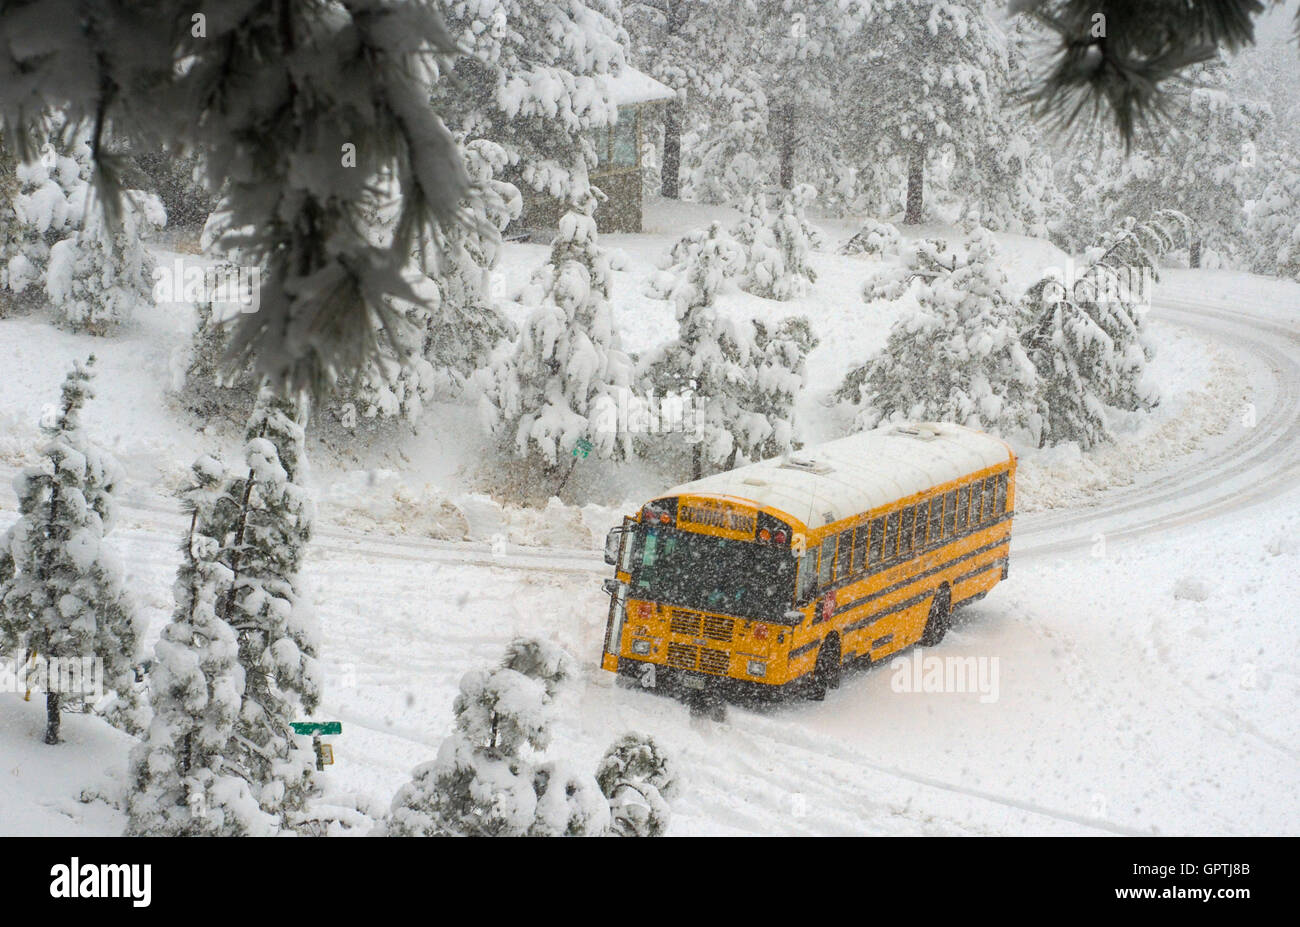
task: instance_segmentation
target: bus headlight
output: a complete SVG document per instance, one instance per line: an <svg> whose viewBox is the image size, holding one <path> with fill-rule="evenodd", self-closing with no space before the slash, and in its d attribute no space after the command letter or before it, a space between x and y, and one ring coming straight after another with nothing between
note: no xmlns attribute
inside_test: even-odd
<svg viewBox="0 0 1300 927"><path fill-rule="evenodd" d="M765 676L766 670L766 664L760 661L750 660L747 665L747 671L749 675L761 677Z"/></svg>
<svg viewBox="0 0 1300 927"><path fill-rule="evenodd" d="M632 645L632 653L640 655L649 655L651 648L651 642L648 640L633 640Z"/></svg>

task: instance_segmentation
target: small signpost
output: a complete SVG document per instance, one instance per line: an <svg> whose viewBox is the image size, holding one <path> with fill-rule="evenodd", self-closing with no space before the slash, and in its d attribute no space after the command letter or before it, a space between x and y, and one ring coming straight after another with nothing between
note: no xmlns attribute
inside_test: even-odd
<svg viewBox="0 0 1300 927"><path fill-rule="evenodd" d="M334 761L332 746L327 744L322 744L321 735L336 735L341 734L341 722L332 721L330 722L292 722L291 726L296 734L303 735L311 735L313 739L313 746L316 757L316 767L318 771L323 770L325 765L332 765Z"/></svg>
<svg viewBox="0 0 1300 927"><path fill-rule="evenodd" d="M580 453L582 458L586 459L593 448L593 444L585 438L581 438L577 441L571 456L578 457Z"/></svg>

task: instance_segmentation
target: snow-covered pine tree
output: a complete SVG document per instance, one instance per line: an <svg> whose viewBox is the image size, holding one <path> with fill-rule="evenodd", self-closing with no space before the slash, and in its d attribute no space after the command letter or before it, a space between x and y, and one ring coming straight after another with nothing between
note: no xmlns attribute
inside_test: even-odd
<svg viewBox="0 0 1300 927"><path fill-rule="evenodd" d="M807 382L806 359L819 342L806 315L784 319L773 331L757 319L752 322L755 328L754 345L760 357L750 409L764 416L773 427L766 440L746 452L751 459L767 459L787 452L795 446L795 401Z"/></svg>
<svg viewBox="0 0 1300 927"><path fill-rule="evenodd" d="M588 131L610 125L616 120L616 108L609 95L605 76L616 74L624 67L626 36L621 24L621 4L614 0L568 0L562 3L533 0L441 0L448 27L466 52L456 60L452 80L438 84L433 100L450 127L472 138L488 138L504 147L522 182L566 205L588 194L588 171L596 165L596 152Z"/></svg>
<svg viewBox="0 0 1300 927"><path fill-rule="evenodd" d="M653 192L669 199L679 199L683 158L682 129L711 123L721 131L705 133L707 151L698 161L711 167L695 181L694 194L705 202L727 202L730 198L716 187L729 187L728 178L735 175L751 178L758 175L756 154L766 143L765 98L746 73L746 60L751 53L744 40L746 30L736 28L737 18L746 12L742 0L642 0L624 5L624 19L629 35L628 54L633 64L678 92L677 98L664 107L663 152L660 182ZM693 153L689 146L684 153L689 158Z"/></svg>
<svg viewBox="0 0 1300 927"><path fill-rule="evenodd" d="M144 245L151 231L166 224L166 213L158 196L138 190L128 190L114 223L106 222L103 212L95 207L91 192L94 167L89 139L85 136L74 139L65 156L75 162L75 175L62 164L55 175L64 186L68 206L67 229L70 234L51 246L44 275L44 288L60 324L77 331L101 335L130 320L137 307L151 302L156 261Z"/></svg>
<svg viewBox="0 0 1300 927"><path fill-rule="evenodd" d="M1269 178L1251 209L1248 226L1252 255L1251 268L1254 272L1300 281L1300 160L1287 151L1268 156L1264 166Z"/></svg>
<svg viewBox="0 0 1300 927"><path fill-rule="evenodd" d="M1038 391L1044 414L1044 422L1039 442L1040 446L1074 441L1085 450L1111 440L1104 403L1092 387L1093 380L1115 376L1112 342L1077 297L1068 293L1066 283L1057 274L1038 281L1025 295L1025 313L1035 322L1022 336L1029 356L1038 374Z"/></svg>
<svg viewBox="0 0 1300 927"><path fill-rule="evenodd" d="M101 335L130 318L135 309L151 299L155 262L144 243L150 231L166 223L166 215L158 197L140 190L127 190L117 225L107 227L91 196L92 156L88 139L79 135L65 136L60 117L50 121L48 138L39 158L14 167L15 190L4 198L4 209L13 209L14 224L6 223L5 235L13 244L3 252L4 278L1 282L10 300L26 310L50 304L59 323L78 331Z"/></svg>
<svg viewBox="0 0 1300 927"><path fill-rule="evenodd" d="M18 258L20 253L20 241L18 217L15 208L19 188L16 157L7 144L3 130L0 130L0 319L7 317L11 312L17 294L10 288L9 281L10 274L9 263ZM22 262L17 265L20 275L22 272Z"/></svg>
<svg viewBox="0 0 1300 927"><path fill-rule="evenodd" d="M871 428L886 420L951 421L1010 437L1027 432L1035 442L1042 427L1035 370L1019 339L1017 308L998 260L997 244L988 229L976 228L957 249L940 249L934 241L917 242L904 266L894 278L867 288L867 298L897 298L909 292L917 305L891 328L884 351L866 364L850 372L838 390L838 397L860 407L856 427Z"/></svg>
<svg viewBox="0 0 1300 927"><path fill-rule="evenodd" d="M630 731L618 739L606 752L599 765L596 776L601 790L608 801L613 831L617 836L634 837L655 837L664 835L670 822L669 800L675 796L679 788L679 778L674 760L653 737Z"/></svg>
<svg viewBox="0 0 1300 927"><path fill-rule="evenodd" d="M134 680L143 628L124 587L121 563L104 539L112 524L112 495L116 477L117 463L90 443L82 432L81 413L85 402L92 397L93 355L84 366L77 362L63 382L60 409L51 423L42 425L46 438L40 463L23 471L15 482L19 503L19 518L0 539L7 555L0 572L9 576L0 586L0 650L36 655L47 660L87 658L101 661L104 690L117 695L116 720L130 728L138 706ZM46 744L58 744L65 692L52 685L48 690Z"/></svg>
<svg viewBox="0 0 1300 927"><path fill-rule="evenodd" d="M552 706L544 682L505 667L493 670L471 670L462 678L454 704L455 730L441 745L437 758L414 769L411 781L397 792L385 830L389 836L527 836L537 819L536 769L521 753L525 746L541 751L549 745Z"/></svg>
<svg viewBox="0 0 1300 927"><path fill-rule="evenodd" d="M805 209L816 197L816 190L805 183L792 190L779 192L775 211L768 209L766 193L759 187L753 188L744 208L745 215L732 230L732 235L744 246L746 254L745 268L739 279L741 288L755 295L780 300L794 299L806 294L816 275L809 262L809 255L821 237L805 219Z"/></svg>
<svg viewBox="0 0 1300 927"><path fill-rule="evenodd" d="M1032 286L1024 299L1022 339L1036 368L1046 420L1040 443L1077 442L1086 449L1111 438L1104 410L1108 406L1127 411L1148 410L1159 403L1159 394L1143 376L1154 351L1143 330L1143 315L1161 256L1190 237L1190 221L1177 211L1163 210L1142 223L1128 217L1087 252L1091 262L1073 281L1050 275Z"/></svg>
<svg viewBox="0 0 1300 927"><path fill-rule="evenodd" d="M857 232L841 247L839 253L843 255L864 254L877 257L899 253L902 240L899 231L893 224L868 217Z"/></svg>
<svg viewBox="0 0 1300 927"><path fill-rule="evenodd" d="M728 466L740 456L769 439L775 428L763 415L748 408L753 399L760 356L753 340L752 330L718 310L716 298L724 279L744 266L744 249L716 223L689 249L670 297L674 302L679 332L677 339L653 350L641 361L641 378L650 391L660 396L691 396L695 415L696 432L691 436L693 477L701 477L705 466Z"/></svg>
<svg viewBox="0 0 1300 927"><path fill-rule="evenodd" d="M594 217L595 197L588 193L560 219L549 262L535 276L544 291L541 304L529 317L516 343L501 348L482 380L484 394L479 403L484 423L521 457L539 460L549 473L559 468L561 457L573 453L579 441L588 441L599 458L621 458L630 452L627 435L600 425L617 417L618 390L628 389L631 363L620 349L610 306L610 271L608 255L599 247Z"/></svg>
<svg viewBox="0 0 1300 927"><path fill-rule="evenodd" d="M947 154L961 167L977 167L989 154L986 130L998 107L997 86L1005 86L1008 65L1005 42L991 19L985 0L901 0L888 4L874 4L869 22L870 41L858 41L840 82L843 111L837 123L845 128L844 147L854 153L863 185L876 188L905 172L907 178L905 223L914 224L924 218L925 170Z"/></svg>
<svg viewBox="0 0 1300 927"><path fill-rule="evenodd" d="M181 493L183 508L191 517L174 586L176 607L156 646L149 672L153 718L140 744L131 751L132 787L128 797L128 836L256 836L277 833L276 819L262 810L247 782L225 758L236 748L235 733L246 684L235 631L219 613L228 598L232 575L222 558L223 528L230 527L217 517L217 506L230 505L225 492L232 487L222 464L211 457L200 457L192 466L189 486Z"/></svg>
<svg viewBox="0 0 1300 927"><path fill-rule="evenodd" d="M1233 262L1244 251L1245 195L1257 167L1249 155L1271 119L1267 104L1237 98L1229 88L1223 62L1215 61L1192 69L1189 82L1179 82L1170 92L1171 117L1168 127L1140 133L1130 151L1113 138L1106 139L1097 155L1079 161L1072 184L1077 192L1077 221L1091 219L1076 232L1072 244L1085 244L1122 222L1125 217L1151 215L1161 209L1176 209L1192 221L1187 260L1192 267L1200 266L1203 251L1213 251L1222 262Z"/></svg>
<svg viewBox="0 0 1300 927"><path fill-rule="evenodd" d="M305 400L289 399L263 387L247 426L245 452L247 473L227 475L213 515L215 531L221 531L221 558L232 576L224 599L218 603L218 615L233 628L238 644L238 658L245 680L242 705L234 734L236 756L226 756L245 771L260 808L282 820L302 808L314 788L314 752L291 733L290 724L316 709L320 696L317 661L320 627L306 594L300 572L314 517L314 503L301 484L306 468L304 441Z"/></svg>
<svg viewBox="0 0 1300 927"><path fill-rule="evenodd" d="M686 189L692 199L700 202L718 204L742 202L757 177L767 176L773 170L774 158L770 143L767 98L758 82L750 75L742 75L720 91L714 108L718 111L704 131L688 136L690 144L684 144L683 167Z"/></svg>

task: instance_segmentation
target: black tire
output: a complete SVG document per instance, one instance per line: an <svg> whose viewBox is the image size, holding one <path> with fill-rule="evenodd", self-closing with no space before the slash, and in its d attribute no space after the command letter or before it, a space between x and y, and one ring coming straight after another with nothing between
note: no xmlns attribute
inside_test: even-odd
<svg viewBox="0 0 1300 927"><path fill-rule="evenodd" d="M838 635L831 634L825 638L819 650L817 660L811 676L809 698L815 701L824 700L827 690L839 687L842 677L841 647Z"/></svg>
<svg viewBox="0 0 1300 927"><path fill-rule="evenodd" d="M931 647L941 642L950 627L951 619L950 590L945 586L940 588L933 598L925 628L918 643L922 646Z"/></svg>

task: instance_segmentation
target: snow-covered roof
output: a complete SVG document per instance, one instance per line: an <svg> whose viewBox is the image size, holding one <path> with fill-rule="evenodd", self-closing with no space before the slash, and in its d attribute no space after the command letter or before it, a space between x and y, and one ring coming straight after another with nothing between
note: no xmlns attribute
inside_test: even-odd
<svg viewBox="0 0 1300 927"><path fill-rule="evenodd" d="M1006 464L1014 457L1008 445L995 437L952 423L897 423L796 452L788 458L775 458L689 482L662 494L662 498L683 495L729 496L777 509L802 520L811 530L892 503L934 486L955 480L977 471Z"/></svg>
<svg viewBox="0 0 1300 927"><path fill-rule="evenodd" d="M612 102L618 106L622 106L670 100L676 95L672 89L645 73L624 64L618 76L608 75L606 79Z"/></svg>

